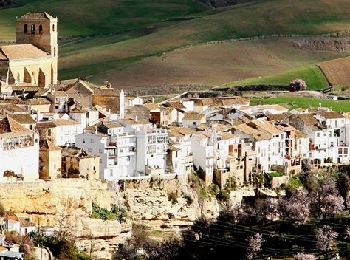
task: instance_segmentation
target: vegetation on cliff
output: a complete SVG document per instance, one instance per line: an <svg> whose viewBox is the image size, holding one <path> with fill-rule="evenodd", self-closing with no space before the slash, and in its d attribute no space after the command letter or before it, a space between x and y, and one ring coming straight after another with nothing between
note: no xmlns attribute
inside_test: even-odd
<svg viewBox="0 0 350 260"><path fill-rule="evenodd" d="M99 206L95 203L92 203L92 211L91 218L107 220L117 220L121 223L126 221L127 217L127 213L126 210L115 205L113 205L111 210L106 209Z"/></svg>
<svg viewBox="0 0 350 260"><path fill-rule="evenodd" d="M258 197L246 200L240 208L226 208L217 220L213 221L202 219L197 220L193 226L187 230L183 231L178 239L174 237L164 243L152 241L146 236L142 229L138 229L133 236L125 245L121 245L116 254L116 259L122 257L128 259L225 259L229 255L234 255L238 259L265 259L269 257L277 257L283 259L303 259L304 255L308 259L330 259L337 255L348 260L350 256L350 215L347 209L346 200L348 196L350 185L349 171L345 170L341 172L307 172L293 179L286 189L286 196L274 198Z"/></svg>

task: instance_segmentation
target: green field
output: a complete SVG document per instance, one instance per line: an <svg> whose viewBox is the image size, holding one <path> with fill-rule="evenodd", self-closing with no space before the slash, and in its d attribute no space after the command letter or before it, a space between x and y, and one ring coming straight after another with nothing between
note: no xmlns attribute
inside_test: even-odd
<svg viewBox="0 0 350 260"><path fill-rule="evenodd" d="M350 24L350 8L347 0L261 0L213 10L209 10L196 0L158 0L152 1L130 0L104 0L98 1L68 0L17 0L21 7L10 9L0 10L0 40L14 38L14 31L15 17L29 11L47 11L59 18L59 35L64 38L60 43L60 78L64 78L82 76L94 80L106 79L120 85L124 83L112 75L125 69L129 69L147 58L158 57L164 53L170 53L184 46L195 46L211 41L231 39L235 38L285 34L310 35L347 31ZM227 82L231 82L242 79L236 73ZM232 62L243 57L247 53L241 53L239 57L232 57ZM157 69L154 78L162 74L162 70ZM172 19L186 17L195 18L190 20ZM217 44L217 53L220 54L220 44ZM183 75L179 72L176 76L180 79ZM275 74L277 70L273 70L269 75ZM284 57L288 61L288 51ZM202 83L196 78L194 83ZM335 59L339 53L334 52ZM316 63L310 60L309 65Z"/></svg>
<svg viewBox="0 0 350 260"><path fill-rule="evenodd" d="M152 1L130 0L101 0L97 1L75 0L17 0L19 7L0 10L0 32L1 38L9 39L14 37L15 29L15 17L30 11L45 11L59 18L59 28L60 36L66 37L75 36L92 36L108 34L120 34L133 30L143 28L156 23L162 22L174 17L179 17L195 14L204 10L204 6L194 0L158 0Z"/></svg>
<svg viewBox="0 0 350 260"><path fill-rule="evenodd" d="M288 85L292 80L297 79L302 79L307 82L307 90L320 90L325 88L329 86L328 82L324 75L319 68L315 65L309 65L311 66L306 66L290 70L283 73L278 74L271 76L256 78L246 79L241 81L237 81L232 83L226 84L228 86L243 86L263 84L276 85Z"/></svg>
<svg viewBox="0 0 350 260"><path fill-rule="evenodd" d="M316 108L320 106L320 105L324 107L328 107L335 111L344 112L350 112L350 100L336 100L338 101L333 100L314 98L294 97L290 97L286 97L266 98L257 98L251 99L251 105L264 104L283 104L287 106L292 109L295 108Z"/></svg>

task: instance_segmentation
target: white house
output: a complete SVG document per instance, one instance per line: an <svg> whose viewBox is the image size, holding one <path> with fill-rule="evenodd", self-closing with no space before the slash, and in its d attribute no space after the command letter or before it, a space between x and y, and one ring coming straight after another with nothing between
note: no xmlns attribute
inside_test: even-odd
<svg viewBox="0 0 350 260"><path fill-rule="evenodd" d="M196 128L200 125L206 123L206 115L201 113L193 112L188 112L186 113L185 113L183 118L182 121L184 127L189 128L195 129Z"/></svg>
<svg viewBox="0 0 350 260"><path fill-rule="evenodd" d="M193 155L191 145L191 136L193 132L185 128L177 127L173 127L169 129L169 151L168 151L171 162L171 165L174 173L178 175L189 174L193 171Z"/></svg>
<svg viewBox="0 0 350 260"><path fill-rule="evenodd" d="M29 130L19 124L9 117L6 117L0 120L0 182L3 182L12 177L15 178L26 181L33 181L39 178L38 172L39 166L39 140L38 134L31 130Z"/></svg>
<svg viewBox="0 0 350 260"><path fill-rule="evenodd" d="M37 129L42 132L46 132L45 135L57 146L71 146L75 144L75 136L82 133L84 128L80 123L76 121L71 119L60 118L46 121L41 121L37 123Z"/></svg>
<svg viewBox="0 0 350 260"><path fill-rule="evenodd" d="M193 163L197 170L201 170L205 176L203 176L207 185L211 184L213 180L214 162L214 144L211 136L206 135L202 133L196 133L191 136L191 147L193 155Z"/></svg>
<svg viewBox="0 0 350 260"><path fill-rule="evenodd" d="M104 180L115 180L132 177L136 176L136 137L134 132L127 132L125 128L120 124L116 122L105 122L100 125L96 131L83 133L76 136L76 146L92 154L100 156L100 178Z"/></svg>
<svg viewBox="0 0 350 260"><path fill-rule="evenodd" d="M168 133L166 129L153 129L149 130L145 130L136 132L137 138L137 149L136 147L137 155L137 172L142 175L144 174L149 175L158 175L165 174L167 169L166 168L167 165L166 162L168 147Z"/></svg>

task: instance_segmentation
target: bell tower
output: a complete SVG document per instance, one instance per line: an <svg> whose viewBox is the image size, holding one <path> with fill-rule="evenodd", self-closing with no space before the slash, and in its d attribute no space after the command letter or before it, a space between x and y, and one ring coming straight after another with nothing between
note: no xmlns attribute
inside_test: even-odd
<svg viewBox="0 0 350 260"><path fill-rule="evenodd" d="M58 53L58 34L57 29L58 19L51 16L47 13L43 12L44 13L28 13L18 18L16 22L16 44L31 44L42 50L46 52L50 55L52 59L51 76L51 84L57 84L57 75Z"/></svg>

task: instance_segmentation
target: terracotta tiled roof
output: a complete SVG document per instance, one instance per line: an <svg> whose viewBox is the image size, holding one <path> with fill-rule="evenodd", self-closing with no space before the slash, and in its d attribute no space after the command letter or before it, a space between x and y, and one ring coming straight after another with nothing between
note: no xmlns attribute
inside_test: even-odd
<svg viewBox="0 0 350 260"><path fill-rule="evenodd" d="M214 104L214 99L210 98L195 98L197 99L192 99L195 105L198 106L210 106Z"/></svg>
<svg viewBox="0 0 350 260"><path fill-rule="evenodd" d="M205 115L200 113L192 112L188 112L184 114L184 116L183 120L201 120L204 116L205 118Z"/></svg>
<svg viewBox="0 0 350 260"><path fill-rule="evenodd" d="M218 98L218 101L222 104L220 105L226 106L230 106L240 104L249 104L249 100L238 96L234 96L230 97L224 97Z"/></svg>
<svg viewBox="0 0 350 260"><path fill-rule="evenodd" d="M176 109L180 109L181 110L186 108L181 102L177 101L171 101L173 102L168 102L168 104L172 107Z"/></svg>
<svg viewBox="0 0 350 260"><path fill-rule="evenodd" d="M51 16L51 15L46 12L31 12L27 13L23 15L19 18L19 20L22 19L53 19L55 18Z"/></svg>
<svg viewBox="0 0 350 260"><path fill-rule="evenodd" d="M37 123L37 127L40 128L53 128L59 126L77 125L79 124L78 122L70 119L54 119L56 120L42 121Z"/></svg>
<svg viewBox="0 0 350 260"><path fill-rule="evenodd" d="M264 131L261 131L261 129L257 129L250 126L246 124L240 124L242 125L235 126L235 130L236 129L246 134L250 135L255 139L259 141L262 140L270 140L272 137L272 135Z"/></svg>
<svg viewBox="0 0 350 260"><path fill-rule="evenodd" d="M31 44L13 44L15 45L0 46L0 49L2 53L6 56L8 60L22 59L33 58L39 58L50 57L48 53L45 52Z"/></svg>
<svg viewBox="0 0 350 260"><path fill-rule="evenodd" d="M291 115L288 113L283 113L281 114L270 114L266 115L267 119L270 121L282 121L286 119L289 119L287 118Z"/></svg>
<svg viewBox="0 0 350 260"><path fill-rule="evenodd" d="M35 122L31 116L30 114L14 114L10 116L13 119L18 123L21 124L35 124Z"/></svg>
<svg viewBox="0 0 350 260"><path fill-rule="evenodd" d="M296 116L298 117L298 118L302 120L305 125L310 126L314 126L319 124L318 120L315 118L313 114L300 114Z"/></svg>
<svg viewBox="0 0 350 260"><path fill-rule="evenodd" d="M23 108L11 103L6 104L2 103L1 105L0 103L0 111L2 110L7 111L13 113L23 113L27 111Z"/></svg>
<svg viewBox="0 0 350 260"><path fill-rule="evenodd" d="M223 132L225 133L220 133L220 134L224 140L235 139L233 138L238 138L238 136L227 132Z"/></svg>
<svg viewBox="0 0 350 260"><path fill-rule="evenodd" d="M255 120L250 123L247 124L250 126L256 126L256 127L261 129L261 131L264 131L268 133L273 135L277 135L283 132L283 131L277 128L272 124L271 123L266 121Z"/></svg>
<svg viewBox="0 0 350 260"><path fill-rule="evenodd" d="M100 123L102 124L108 128L108 129L117 128L123 127L123 125L118 122L108 121L106 122Z"/></svg>
<svg viewBox="0 0 350 260"><path fill-rule="evenodd" d="M34 99L29 99L28 102L29 104L34 105L49 105L52 103L46 98L32 98Z"/></svg>
<svg viewBox="0 0 350 260"><path fill-rule="evenodd" d="M69 119L56 119L51 121L57 126L72 125L78 125L79 123L77 121Z"/></svg>
<svg viewBox="0 0 350 260"><path fill-rule="evenodd" d="M331 112L324 112L320 113L320 116L327 119L333 119L344 118L344 117L341 113L333 111Z"/></svg>
<svg viewBox="0 0 350 260"><path fill-rule="evenodd" d="M143 104L143 106L150 110L155 110L159 109L159 104L155 103L147 103Z"/></svg>
<svg viewBox="0 0 350 260"><path fill-rule="evenodd" d="M25 132L30 132L29 130L22 126L10 117L6 117L1 120L0 121L0 134L14 133Z"/></svg>

